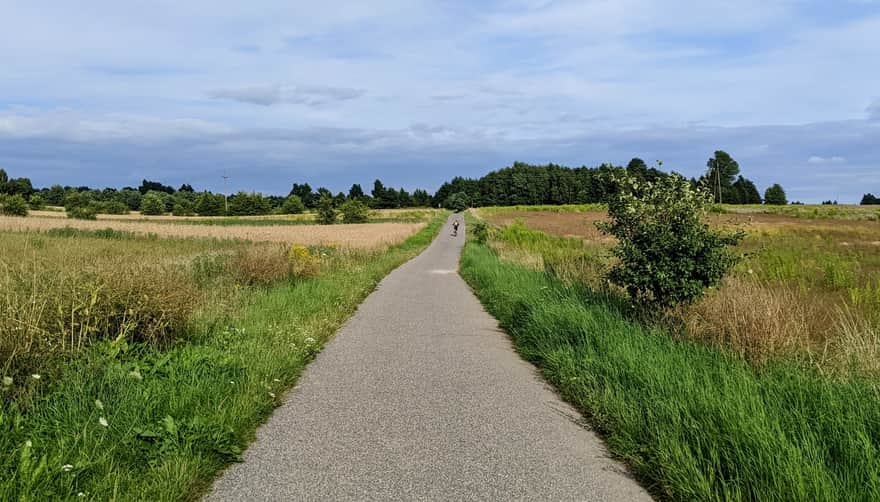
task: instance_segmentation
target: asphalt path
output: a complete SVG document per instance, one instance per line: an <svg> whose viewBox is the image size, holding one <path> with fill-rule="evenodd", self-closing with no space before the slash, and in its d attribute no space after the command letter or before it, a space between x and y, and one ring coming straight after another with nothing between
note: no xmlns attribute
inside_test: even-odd
<svg viewBox="0 0 880 502"><path fill-rule="evenodd" d="M523 500L634 501L651 499L621 465L609 457L599 438L583 424L581 416L561 400L515 352L510 341L456 272L464 237L464 223L457 236L450 235L452 217L428 250L388 275L304 373L299 382L257 434L242 463L233 465L216 481L207 501L358 500Z"/></svg>

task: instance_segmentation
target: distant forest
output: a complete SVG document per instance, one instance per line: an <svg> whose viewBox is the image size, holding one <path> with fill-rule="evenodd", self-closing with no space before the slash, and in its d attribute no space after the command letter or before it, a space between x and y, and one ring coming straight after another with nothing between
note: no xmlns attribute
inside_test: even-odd
<svg viewBox="0 0 880 502"><path fill-rule="evenodd" d="M291 214L315 208L325 199L336 206L355 199L372 208L444 207L459 209L465 207L523 205L547 205L600 203L606 200L612 185L609 180L612 175L628 175L647 182L652 182L671 174L656 167L649 167L642 159L634 158L624 167L605 164L599 166L570 168L554 164L538 165L516 162L511 166L493 171L477 179L456 177L442 185L434 195L420 188L411 193L404 189L387 186L380 180L376 180L368 193L358 184L353 184L347 192L334 193L323 187L314 189L307 183L294 183L287 196L242 192L227 196L207 191L197 192L189 183L176 188L157 181L143 180L139 187L109 188L99 189L86 186L58 186L36 189L27 177L11 178L0 168L0 195L22 197L35 210L47 205L74 208L88 207L99 213L120 214L130 211L140 211L146 214L203 215L209 216L228 215ZM694 187L703 186L710 190L716 202L730 204L761 204L780 205L789 203L784 189L778 183L767 187L762 195L755 183L742 175L738 163L726 152L719 150L707 161L705 174L690 180ZM880 204L880 198L868 192L861 200L861 205ZM837 204L829 200L822 204Z"/></svg>

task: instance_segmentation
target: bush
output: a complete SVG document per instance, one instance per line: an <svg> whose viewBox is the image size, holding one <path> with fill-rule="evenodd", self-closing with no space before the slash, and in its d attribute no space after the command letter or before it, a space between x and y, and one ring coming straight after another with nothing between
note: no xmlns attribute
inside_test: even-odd
<svg viewBox="0 0 880 502"><path fill-rule="evenodd" d="M217 216L225 214L225 210L226 202L224 196L212 194L207 192L203 192L197 197L194 208L196 213L201 216Z"/></svg>
<svg viewBox="0 0 880 502"><path fill-rule="evenodd" d="M689 303L701 296L706 288L716 285L739 259L727 249L742 239L743 233L725 235L712 230L701 220L712 197L706 192L692 190L688 181L679 175L673 175L653 183L640 182L630 177L615 177L612 181L617 188L609 199L608 206L610 221L597 223L600 230L617 238L618 242L612 253L620 260L609 272L607 277L611 282L624 288L634 302L666 308Z"/></svg>
<svg viewBox="0 0 880 502"><path fill-rule="evenodd" d="M29 210L27 201L20 195L16 194L17 195L0 195L0 214L10 216L27 216Z"/></svg>
<svg viewBox="0 0 880 502"><path fill-rule="evenodd" d="M764 201L768 205L786 205L787 201L786 194L783 188L778 184L774 184L765 191Z"/></svg>
<svg viewBox="0 0 880 502"><path fill-rule="evenodd" d="M270 214L272 209L270 201L258 193L252 193L240 192L229 199L229 214L241 216L262 215Z"/></svg>
<svg viewBox="0 0 880 502"><path fill-rule="evenodd" d="M488 226L485 221L477 221L472 224L472 235L475 241L480 244L484 244L487 242L489 233Z"/></svg>
<svg viewBox="0 0 880 502"><path fill-rule="evenodd" d="M284 201L280 209L281 214L299 214L305 212L305 206L299 196L293 195L289 195Z"/></svg>
<svg viewBox="0 0 880 502"><path fill-rule="evenodd" d="M172 211L172 215L177 216L191 216L195 214L192 203L185 199L179 199L175 201Z"/></svg>
<svg viewBox="0 0 880 502"><path fill-rule="evenodd" d="M105 214L124 215L129 213L129 207L124 203L120 201L108 201L106 202L102 202L95 205L96 211L100 214Z"/></svg>
<svg viewBox="0 0 880 502"><path fill-rule="evenodd" d="M66 213L68 218L74 219L89 220L97 220L97 210L93 204L89 204L82 206L77 206L67 209Z"/></svg>
<svg viewBox="0 0 880 502"><path fill-rule="evenodd" d="M337 212L333 204L333 199L327 196L322 196L317 205L318 221L320 224L327 225L335 223L337 218Z"/></svg>
<svg viewBox="0 0 880 502"><path fill-rule="evenodd" d="M79 207L88 206L92 204L93 202L90 196L83 192L74 191L67 194L64 199L64 204L65 210L69 212L73 209Z"/></svg>
<svg viewBox="0 0 880 502"><path fill-rule="evenodd" d="M290 249L288 257L290 274L295 278L300 279L312 278L318 276L320 272L321 263L319 258L311 253L306 246L298 245L294 245Z"/></svg>
<svg viewBox="0 0 880 502"><path fill-rule="evenodd" d="M163 215L165 212L165 204L161 197L157 194L149 191L143 198L141 204L141 214L146 215Z"/></svg>
<svg viewBox="0 0 880 502"><path fill-rule="evenodd" d="M45 208L45 202L43 198L39 195L32 195L28 202L31 210L41 210Z"/></svg>
<svg viewBox="0 0 880 502"><path fill-rule="evenodd" d="M364 203L357 200L351 200L344 203L340 206L344 223L364 223L368 221L369 217L369 209Z"/></svg>

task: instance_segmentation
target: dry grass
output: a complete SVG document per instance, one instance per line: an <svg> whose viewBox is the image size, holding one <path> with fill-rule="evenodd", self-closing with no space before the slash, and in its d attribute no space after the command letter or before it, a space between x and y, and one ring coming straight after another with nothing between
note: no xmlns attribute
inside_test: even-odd
<svg viewBox="0 0 880 502"><path fill-rule="evenodd" d="M311 225L267 226L248 226L244 225L226 226L176 225L169 223L154 224L143 222L107 220L96 221L74 220L55 218L26 218L0 217L0 231L46 231L52 229L69 227L85 230L99 230L107 228L139 234L152 234L162 237L189 238L237 239L255 242L269 242L292 243L310 246L335 244L346 247L365 249L374 249L401 242L424 227L426 223L400 223L344 224L327 226Z"/></svg>

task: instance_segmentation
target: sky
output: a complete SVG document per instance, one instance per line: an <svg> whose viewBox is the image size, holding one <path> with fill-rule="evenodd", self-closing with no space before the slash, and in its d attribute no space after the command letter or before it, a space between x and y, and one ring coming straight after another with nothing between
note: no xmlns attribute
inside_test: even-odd
<svg viewBox="0 0 880 502"><path fill-rule="evenodd" d="M294 181L344 192L354 182L369 188L378 176L386 185L433 190L455 175L476 177L519 161L569 165L626 164L633 156L692 177L701 175L716 148L729 152L760 189L781 182L791 200L857 202L865 192L880 193L880 0L489 0L251 1L90 0L85 2L0 0L0 164L12 177L27 176L37 185L137 186L143 178L221 191L225 171L230 189L285 195Z"/></svg>

